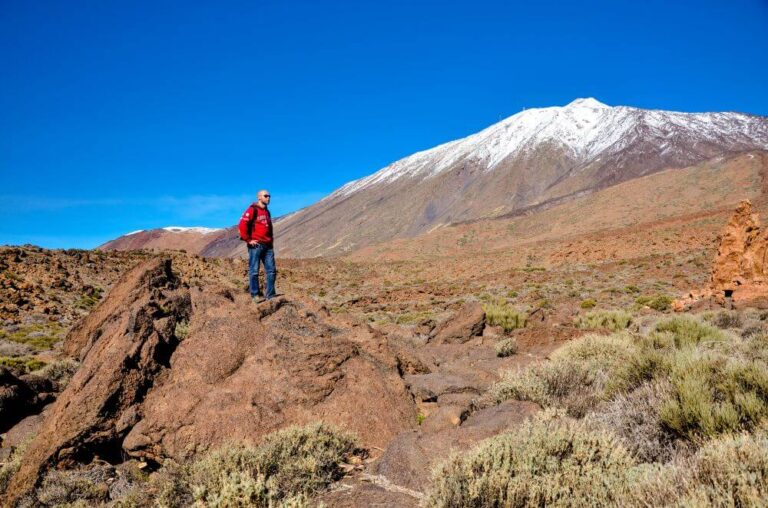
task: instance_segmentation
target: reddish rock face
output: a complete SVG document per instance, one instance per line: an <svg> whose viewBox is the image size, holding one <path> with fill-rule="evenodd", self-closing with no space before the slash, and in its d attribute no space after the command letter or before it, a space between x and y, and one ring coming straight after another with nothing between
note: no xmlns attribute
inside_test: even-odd
<svg viewBox="0 0 768 508"><path fill-rule="evenodd" d="M461 307L455 315L439 325L432 332L433 341L437 343L464 343L482 334L485 326L485 313L481 305L476 302L468 302Z"/></svg>
<svg viewBox="0 0 768 508"><path fill-rule="evenodd" d="M101 307L102 320L99 325L80 328L69 338L84 357L80 368L49 411L37 437L30 444L20 468L6 492L9 504L35 486L42 474L49 468L90 461L94 457L111 460L120 455L122 439L140 417L140 406L147 391L151 389L156 379L167 367L168 360L179 342L174 331L177 324L188 317L189 309L189 295L170 270L170 260L155 259L142 264L126 274L116 287L114 297L110 296Z"/></svg>
<svg viewBox="0 0 768 508"><path fill-rule="evenodd" d="M731 291L735 292L750 286L766 284L766 249L768 245L768 234L762 229L758 215L752 212L752 206L749 200L745 200L740 203L722 236L712 274L712 289L716 291Z"/></svg>
<svg viewBox="0 0 768 508"><path fill-rule="evenodd" d="M765 271L768 267L768 230L762 228L758 214L753 213L751 201L745 200L740 203L721 236L718 252L714 263L709 287L691 293L673 303L674 310L681 311L706 303L724 304L728 303L738 306L749 306L764 307L768 306L768 275Z"/></svg>
<svg viewBox="0 0 768 508"><path fill-rule="evenodd" d="M117 462L127 455L160 462L169 457L180 459L230 441L258 442L263 435L286 426L323 420L358 434L363 445L385 447L398 433L416 426L416 411L411 397L398 371L398 358L385 337L364 326L332 316L311 302L291 301L280 298L256 306L246 294L233 295L229 290L211 283L190 289L172 272L170 260L155 259L142 264L127 274L97 309L70 332L65 350L82 359L81 367L49 411L37 437L32 441L22 464L6 494L11 502L32 489L48 469L88 462L95 458Z"/></svg>
<svg viewBox="0 0 768 508"><path fill-rule="evenodd" d="M289 425L322 420L353 432L366 444L384 448L396 434L415 425L416 412L406 387L397 370L397 358L382 336L373 334L365 327L327 316L310 302L274 300L255 306L243 295L232 298L213 292L192 290L193 311L189 334L172 358L167 376L148 396L142 407L143 418L133 427L122 445L126 453L157 461L168 456L181 459L234 440L256 442L264 435Z"/></svg>

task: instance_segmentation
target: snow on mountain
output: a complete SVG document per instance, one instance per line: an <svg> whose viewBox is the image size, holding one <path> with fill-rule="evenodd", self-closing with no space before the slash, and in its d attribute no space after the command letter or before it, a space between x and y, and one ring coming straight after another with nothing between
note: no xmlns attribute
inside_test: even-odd
<svg viewBox="0 0 768 508"><path fill-rule="evenodd" d="M554 143L566 148L574 158L584 163L613 149L617 151L631 142L633 129L643 128L649 131L646 135L658 138L663 151L665 139L671 141L677 135L700 138L702 142L721 142L726 139L733 143L757 143L768 150L768 126L764 118L736 113L688 113L648 110L622 106L612 107L591 98L575 100L566 106L528 109L514 115L475 134L422 151L395 162L372 175L347 183L325 199L346 196L373 185L387 183L405 177L429 178L438 175L463 159L477 161L488 171L493 171L503 160L546 143Z"/></svg>
<svg viewBox="0 0 768 508"><path fill-rule="evenodd" d="M209 234L218 232L222 230L222 228L193 227L188 227L170 226L162 228L163 230L171 232L188 232L205 234Z"/></svg>
<svg viewBox="0 0 768 508"><path fill-rule="evenodd" d="M592 98L576 100L565 106L527 109L474 134L401 159L364 178L350 182L319 202L276 220L275 226L281 255L303 257L344 253L395 238L413 237L453 223L535 213L631 180L667 170L677 170L707 163L715 167L741 153L768 150L768 118L738 113L684 113L606 105ZM173 248L215 256L242 255L242 244L235 229L170 227L126 236L104 245L103 248ZM174 234L178 232L192 232L197 234Z"/></svg>

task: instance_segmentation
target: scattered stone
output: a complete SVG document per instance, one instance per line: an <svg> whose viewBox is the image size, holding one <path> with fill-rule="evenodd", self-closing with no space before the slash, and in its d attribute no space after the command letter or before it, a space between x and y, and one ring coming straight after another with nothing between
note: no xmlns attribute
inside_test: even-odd
<svg viewBox="0 0 768 508"><path fill-rule="evenodd" d="M454 316L445 321L436 327L432 332L432 341L439 343L463 343L481 335L485 326L485 313L481 305L477 302L468 302L459 309Z"/></svg>

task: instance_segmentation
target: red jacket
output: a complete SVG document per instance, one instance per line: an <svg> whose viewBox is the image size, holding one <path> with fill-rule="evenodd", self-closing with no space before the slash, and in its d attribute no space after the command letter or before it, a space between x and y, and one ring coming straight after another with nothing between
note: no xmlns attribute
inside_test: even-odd
<svg viewBox="0 0 768 508"><path fill-rule="evenodd" d="M242 240L248 242L254 240L262 244L272 246L273 234L271 216L267 209L258 207L254 202L243 214L238 225L239 233Z"/></svg>

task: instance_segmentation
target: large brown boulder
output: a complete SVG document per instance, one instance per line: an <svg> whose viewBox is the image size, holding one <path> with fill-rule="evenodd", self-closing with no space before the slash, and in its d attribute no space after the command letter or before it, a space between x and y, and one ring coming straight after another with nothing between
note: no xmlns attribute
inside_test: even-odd
<svg viewBox="0 0 768 508"><path fill-rule="evenodd" d="M481 305L477 302L467 302L456 313L455 315L443 322L434 329L432 333L432 340L437 343L463 343L481 335L485 326L485 313Z"/></svg>
<svg viewBox="0 0 768 508"><path fill-rule="evenodd" d="M416 426L416 409L398 370L399 360L384 336L340 317L333 317L311 302L290 301L280 298L255 306L246 293L234 295L229 289L213 284L187 289L171 271L170 261L152 260L134 269L122 279L99 307L69 334L65 350L83 359L81 367L49 412L8 491L11 501L33 488L47 468L64 467L98 458L113 462L129 455L160 463L167 458L182 459L230 441L258 441L263 435L285 426L323 420L358 434L363 445L385 447L398 433Z"/></svg>
<svg viewBox="0 0 768 508"><path fill-rule="evenodd" d="M170 260L155 259L144 263L127 273L117 285L115 296L101 306L103 321L97 326L77 329L69 339L78 346L69 350L82 349L83 364L51 408L37 436L30 444L20 468L9 487L6 496L11 502L35 486L48 468L90 461L94 456L114 461L120 457L122 439L140 417L140 405L158 375L164 370L179 341L174 332L177 324L188 318L190 308L188 291L181 288L178 280L171 271Z"/></svg>
<svg viewBox="0 0 768 508"><path fill-rule="evenodd" d="M286 301L280 305L269 301L254 308L245 295L231 299L216 293L192 291L193 315L189 334L171 360L171 368L162 384L150 393L143 406L143 417L127 436L123 446L128 454L156 460L169 456L179 459L232 440L256 441L262 436L287 425L322 420L352 431L367 445L383 447L399 432L415 425L416 413L405 384L398 374L396 357L383 339L364 327L333 319L311 303Z"/></svg>

